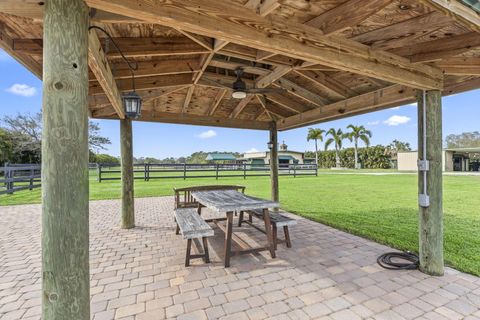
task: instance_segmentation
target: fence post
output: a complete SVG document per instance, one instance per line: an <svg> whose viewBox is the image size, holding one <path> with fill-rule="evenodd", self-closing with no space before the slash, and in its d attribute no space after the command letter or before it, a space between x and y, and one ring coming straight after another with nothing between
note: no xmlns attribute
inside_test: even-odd
<svg viewBox="0 0 480 320"><path fill-rule="evenodd" d="M101 164L99 163L97 163L97 181L100 183L102 180L101 174L102 172L101 168Z"/></svg>
<svg viewBox="0 0 480 320"><path fill-rule="evenodd" d="M316 163L315 168L315 174L318 178L318 166Z"/></svg>
<svg viewBox="0 0 480 320"><path fill-rule="evenodd" d="M219 164L216 164L216 180L218 180L219 172Z"/></svg>
<svg viewBox="0 0 480 320"><path fill-rule="evenodd" d="M147 181L148 177L147 179L148 175L147 172L148 168L148 164L146 162L144 165L144 181Z"/></svg>
<svg viewBox="0 0 480 320"><path fill-rule="evenodd" d="M14 173L14 168L8 166L8 164L6 164L5 171L6 169L5 173L7 186L7 193L9 194L13 194L14 182L13 183Z"/></svg>
<svg viewBox="0 0 480 320"><path fill-rule="evenodd" d="M32 190L33 188L33 181L34 173L34 169L30 169L30 177L29 190Z"/></svg>
<svg viewBox="0 0 480 320"><path fill-rule="evenodd" d="M246 179L246 165L244 162L243 167L244 175L244 179Z"/></svg>
<svg viewBox="0 0 480 320"><path fill-rule="evenodd" d="M186 167L186 161L184 164L184 180L186 180L186 170L187 172Z"/></svg>
<svg viewBox="0 0 480 320"><path fill-rule="evenodd" d="M296 178L296 164L293 164L294 174L294 178Z"/></svg>

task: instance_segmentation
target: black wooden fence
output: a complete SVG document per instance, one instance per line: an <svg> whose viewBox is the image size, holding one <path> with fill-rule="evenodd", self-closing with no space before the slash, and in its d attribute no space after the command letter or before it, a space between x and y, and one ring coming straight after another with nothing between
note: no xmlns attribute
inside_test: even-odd
<svg viewBox="0 0 480 320"><path fill-rule="evenodd" d="M5 164L3 168L0 168L0 194L10 194L16 191L28 189L31 190L41 186L40 182L41 178L40 172L41 168L40 164Z"/></svg>
<svg viewBox="0 0 480 320"><path fill-rule="evenodd" d="M270 176L270 165L244 164L134 164L134 178L148 181L151 179L169 179L214 178L216 179L230 177L242 177L245 179L248 177ZM317 165L312 164L292 164L288 165L279 165L279 176L307 176L318 175ZM119 165L109 165L103 164L97 166L97 178L99 182L109 180L119 180L121 172Z"/></svg>

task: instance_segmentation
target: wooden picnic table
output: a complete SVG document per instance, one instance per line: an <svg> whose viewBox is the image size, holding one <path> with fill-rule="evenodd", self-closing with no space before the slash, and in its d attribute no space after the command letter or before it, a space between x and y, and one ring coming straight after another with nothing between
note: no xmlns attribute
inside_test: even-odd
<svg viewBox="0 0 480 320"><path fill-rule="evenodd" d="M204 219L208 222L214 222L225 234L225 244L224 248L225 256L225 267L230 267L230 257L234 255L261 252L259 251L269 250L272 258L275 258L275 254L273 236L270 219L269 208L274 208L279 207L279 203L272 201L249 196L235 190L210 190L208 191L193 191L192 196L199 204L199 211L202 207L206 207L216 212L226 214L226 218L222 218ZM231 247L232 237L234 237L233 230L233 216L234 212L248 211L249 210L263 210L263 216L267 240L267 246L252 248L247 243L237 236L235 236L235 241L241 246L241 250L233 251ZM226 226L218 222L226 219Z"/></svg>

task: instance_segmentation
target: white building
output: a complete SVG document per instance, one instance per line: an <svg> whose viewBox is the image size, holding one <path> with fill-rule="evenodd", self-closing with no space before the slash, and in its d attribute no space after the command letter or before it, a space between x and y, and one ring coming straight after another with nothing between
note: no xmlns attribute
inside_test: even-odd
<svg viewBox="0 0 480 320"><path fill-rule="evenodd" d="M443 171L480 171L480 147L475 148L465 148L443 149L442 162ZM416 171L417 169L418 151L412 151L410 152L399 152L397 155L397 165L399 171Z"/></svg>
<svg viewBox="0 0 480 320"><path fill-rule="evenodd" d="M305 159L304 152L301 152L288 150L288 146L284 142L279 146L278 157L280 166L287 166L291 164L311 164L315 162L314 159L306 158ZM263 151L261 152L249 152L244 154L243 158L239 159L253 165L262 165L269 164L271 159L270 155L270 151Z"/></svg>

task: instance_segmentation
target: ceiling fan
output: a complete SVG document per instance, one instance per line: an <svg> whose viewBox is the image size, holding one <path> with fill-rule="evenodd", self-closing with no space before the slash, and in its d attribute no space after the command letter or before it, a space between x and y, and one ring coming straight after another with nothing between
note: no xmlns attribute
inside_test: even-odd
<svg viewBox="0 0 480 320"><path fill-rule="evenodd" d="M221 85L231 90L233 90L232 94L232 98L237 99L242 99L246 98L248 94L259 94L273 92L285 92L286 90L282 88L247 88L246 82L242 80L243 72L243 67L239 67L234 70L237 79L233 82L232 87L228 87L224 85ZM214 81L216 85L220 84ZM207 80L211 83L213 81Z"/></svg>
<svg viewBox="0 0 480 320"><path fill-rule="evenodd" d="M236 99L243 99L249 94L257 94L273 92L283 92L287 90L280 88L247 88L246 83L242 80L242 76L244 72L243 68L239 67L234 70L236 75L236 79L232 86L233 91L231 96Z"/></svg>

